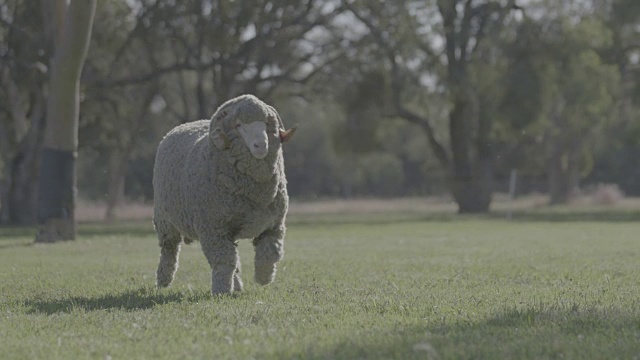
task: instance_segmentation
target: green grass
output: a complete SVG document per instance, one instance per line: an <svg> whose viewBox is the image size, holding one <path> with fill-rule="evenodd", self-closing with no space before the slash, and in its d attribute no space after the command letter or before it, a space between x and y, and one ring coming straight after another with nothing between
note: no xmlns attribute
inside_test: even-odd
<svg viewBox="0 0 640 360"><path fill-rule="evenodd" d="M370 217L292 219L286 243L286 259L280 264L276 283L264 288L253 283L252 249L249 241L240 242L246 291L238 296L213 298L209 295L210 271L198 245L184 246L177 275L172 288L155 291L154 273L159 252L150 224L82 225L78 241L48 245L32 245L32 230L0 228L0 357L4 359L167 359L190 358L215 359L412 359L500 359L504 358L637 359L640 355L640 223L634 221L604 222L551 222L539 220L504 221L497 219L468 218L456 222L450 217L423 219L412 216L378 215Z"/></svg>

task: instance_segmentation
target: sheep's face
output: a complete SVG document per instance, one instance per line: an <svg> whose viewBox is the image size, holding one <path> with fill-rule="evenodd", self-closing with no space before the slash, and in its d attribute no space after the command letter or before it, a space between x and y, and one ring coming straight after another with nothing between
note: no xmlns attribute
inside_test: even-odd
<svg viewBox="0 0 640 360"><path fill-rule="evenodd" d="M210 126L210 140L213 145L220 150L230 149L235 142L239 146L243 141L251 155L258 160L266 158L271 148L274 153L281 143L287 142L293 135L296 129L285 130L279 115L276 110L253 96L246 95L231 100L220 108L213 117Z"/></svg>
<svg viewBox="0 0 640 360"><path fill-rule="evenodd" d="M267 135L267 123L262 121L254 121L249 123L245 123L238 121L235 126L237 130L246 144L251 154L258 159L262 159L266 157L269 149L269 143Z"/></svg>

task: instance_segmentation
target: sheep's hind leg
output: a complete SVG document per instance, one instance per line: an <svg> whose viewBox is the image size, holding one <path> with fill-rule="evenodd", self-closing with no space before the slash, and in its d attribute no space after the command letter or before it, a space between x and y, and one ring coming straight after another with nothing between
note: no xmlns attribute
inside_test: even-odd
<svg viewBox="0 0 640 360"><path fill-rule="evenodd" d="M181 237L178 231L170 225L163 225L156 222L156 229L161 249L160 260L156 274L157 276L157 287L167 287L172 283L176 271L178 267L178 260L181 244Z"/></svg>
<svg viewBox="0 0 640 360"><path fill-rule="evenodd" d="M237 251L234 241L223 239L202 238L201 243L203 251L212 269L212 295L231 294L235 287L236 270L239 266Z"/></svg>
<svg viewBox="0 0 640 360"><path fill-rule="evenodd" d="M264 232L253 241L255 252L255 278L256 282L262 285L270 284L275 279L276 271L276 263L281 260L284 254L283 243L284 231L280 229L268 230Z"/></svg>

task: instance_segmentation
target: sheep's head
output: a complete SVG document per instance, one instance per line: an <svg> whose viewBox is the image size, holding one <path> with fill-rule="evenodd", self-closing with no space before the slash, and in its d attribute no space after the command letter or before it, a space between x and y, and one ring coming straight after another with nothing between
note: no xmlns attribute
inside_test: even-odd
<svg viewBox="0 0 640 360"><path fill-rule="evenodd" d="M220 107L213 116L210 127L210 139L216 148L223 150L229 149L232 145L232 135L234 131L240 136L250 152L257 159L262 159L266 157L269 151L269 143L285 143L292 137L296 129L285 130L282 121L274 108L262 102L254 96L244 95L227 102ZM270 141L269 136L275 137L278 142Z"/></svg>

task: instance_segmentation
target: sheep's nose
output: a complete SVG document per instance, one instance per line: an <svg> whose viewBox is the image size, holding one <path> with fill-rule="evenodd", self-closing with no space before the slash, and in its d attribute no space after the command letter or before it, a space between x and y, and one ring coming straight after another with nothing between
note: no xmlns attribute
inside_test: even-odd
<svg viewBox="0 0 640 360"><path fill-rule="evenodd" d="M256 158L261 159L265 157L267 153L268 147L267 143L260 142L256 142L251 146L253 147L251 152Z"/></svg>

